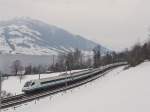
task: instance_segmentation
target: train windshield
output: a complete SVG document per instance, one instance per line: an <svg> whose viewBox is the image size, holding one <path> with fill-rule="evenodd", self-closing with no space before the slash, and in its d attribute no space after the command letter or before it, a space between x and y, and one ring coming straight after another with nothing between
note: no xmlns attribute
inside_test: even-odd
<svg viewBox="0 0 150 112"><path fill-rule="evenodd" d="M33 83L31 82L26 82L24 86L24 87L28 87Z"/></svg>

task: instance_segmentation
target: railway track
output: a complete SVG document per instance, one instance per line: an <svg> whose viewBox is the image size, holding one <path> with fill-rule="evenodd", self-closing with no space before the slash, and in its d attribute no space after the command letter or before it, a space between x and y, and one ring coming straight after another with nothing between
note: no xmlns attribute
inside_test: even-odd
<svg viewBox="0 0 150 112"><path fill-rule="evenodd" d="M56 93L64 91L70 89L74 88L89 82L94 80L98 78L103 76L110 71L119 66L125 65L126 64L123 64L115 66L108 68L104 68L103 70L99 69L93 70L93 72L88 74L92 74L90 75L92 76L85 79L79 80L81 81L74 82L67 84L66 85L66 86L59 87L54 89L49 89L44 91L36 92L38 93L26 94L22 94L6 98L2 99L1 109L2 109L14 106L28 102L29 102L38 98L41 98L49 95L56 94Z"/></svg>

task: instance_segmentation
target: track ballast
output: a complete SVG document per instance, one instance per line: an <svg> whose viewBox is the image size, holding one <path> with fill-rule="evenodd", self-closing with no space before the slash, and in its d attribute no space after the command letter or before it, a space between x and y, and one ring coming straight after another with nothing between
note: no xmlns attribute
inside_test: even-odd
<svg viewBox="0 0 150 112"><path fill-rule="evenodd" d="M128 64L124 62L120 62L122 63L113 64L105 66L102 68L97 68L93 70L91 70L93 71L87 74L90 76L83 79L75 81L70 82L63 86L59 86L54 88L50 88L46 90L38 91L28 94L22 94L6 98L2 99L1 104L1 109L2 109L14 106L28 102L29 102L38 98L40 98L50 95L63 91L73 88L74 88L89 82L103 76L108 72L117 67L122 66ZM90 74L92 75L89 75Z"/></svg>

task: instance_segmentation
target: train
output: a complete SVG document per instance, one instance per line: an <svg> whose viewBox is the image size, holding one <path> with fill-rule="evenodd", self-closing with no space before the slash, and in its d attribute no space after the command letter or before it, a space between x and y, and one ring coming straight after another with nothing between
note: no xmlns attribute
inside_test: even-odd
<svg viewBox="0 0 150 112"><path fill-rule="evenodd" d="M91 71L92 72L91 70L85 70L80 72L69 74L65 73L62 75L52 77L48 78L44 78L40 79L32 80L26 82L22 90L23 92L27 93L32 92L38 90L44 89L50 87L59 86L63 85L67 82L73 81L73 80L77 79L78 76L81 76L81 74L84 75L82 74L87 74Z"/></svg>
<svg viewBox="0 0 150 112"><path fill-rule="evenodd" d="M72 84L78 81L80 81L93 76L94 75L110 68L113 67L128 64L125 62L119 62L121 63L110 64L99 68L93 69L84 70L76 73L68 74L67 73L64 75L65 74L57 76L48 78L38 79L29 81L28 80L25 84L22 90L22 92L27 93L33 92L39 90L41 90L49 88L53 89L54 88L64 86L67 84Z"/></svg>

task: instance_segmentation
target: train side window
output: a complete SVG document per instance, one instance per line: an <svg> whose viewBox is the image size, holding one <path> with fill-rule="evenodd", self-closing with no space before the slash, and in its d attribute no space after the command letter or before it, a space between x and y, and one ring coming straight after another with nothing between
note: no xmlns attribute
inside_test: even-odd
<svg viewBox="0 0 150 112"><path fill-rule="evenodd" d="M35 83L34 82L30 85L33 86Z"/></svg>
<svg viewBox="0 0 150 112"><path fill-rule="evenodd" d="M26 82L24 86L25 87L29 87L31 83L30 81L28 82Z"/></svg>

